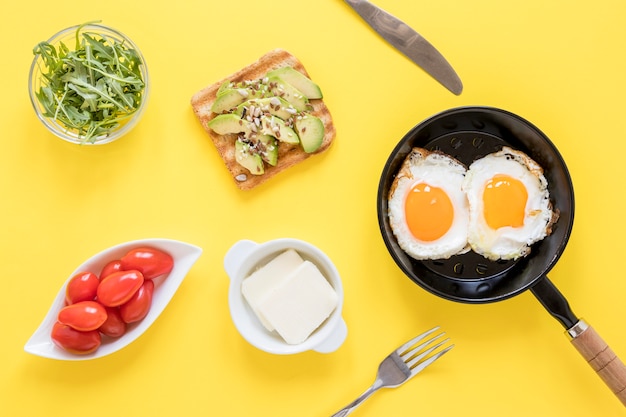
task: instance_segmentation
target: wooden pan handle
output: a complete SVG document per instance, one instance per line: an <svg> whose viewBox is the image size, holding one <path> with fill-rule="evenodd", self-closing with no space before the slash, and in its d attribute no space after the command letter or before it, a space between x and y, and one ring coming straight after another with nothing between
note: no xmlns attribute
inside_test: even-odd
<svg viewBox="0 0 626 417"><path fill-rule="evenodd" d="M611 349L598 334L594 329L581 319L575 326L568 330L568 335L572 338L571 342L605 383L609 387L622 403L626 407L626 367Z"/></svg>

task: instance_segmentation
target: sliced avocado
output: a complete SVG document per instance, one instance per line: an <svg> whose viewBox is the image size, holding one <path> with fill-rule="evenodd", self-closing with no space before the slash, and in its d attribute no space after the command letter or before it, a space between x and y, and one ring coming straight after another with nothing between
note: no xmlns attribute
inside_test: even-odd
<svg viewBox="0 0 626 417"><path fill-rule="evenodd" d="M250 114L252 108L259 108L262 113L269 113L269 114L280 118L284 120L287 120L294 116L297 112L290 103L279 97L264 97L266 98L251 99L237 106L237 107L233 112L241 116L246 110L246 116L255 116Z"/></svg>
<svg viewBox="0 0 626 417"><path fill-rule="evenodd" d="M254 98L260 95L260 92L247 88L225 88L216 98L211 108L212 112L220 114L228 111L236 107L247 100Z"/></svg>
<svg viewBox="0 0 626 417"><path fill-rule="evenodd" d="M241 134L246 138L251 138L257 134L264 135L270 135L282 142L296 144L300 142L298 134L281 119L275 116L271 116L263 115L258 119L259 125L241 118L240 116L234 113L220 114L208 122L207 126L220 135L235 134Z"/></svg>
<svg viewBox="0 0 626 417"><path fill-rule="evenodd" d="M271 93L275 96L282 98L293 105L294 108L298 111L306 111L309 107L308 99L296 88L279 77L275 76L267 77L267 84Z"/></svg>
<svg viewBox="0 0 626 417"><path fill-rule="evenodd" d="M263 161L260 155L251 151L250 144L238 138L235 142L235 158L238 163L249 171L252 175L262 175L264 172L264 168Z"/></svg>
<svg viewBox="0 0 626 417"><path fill-rule="evenodd" d="M323 142L325 130L323 122L317 117L309 114L296 118L295 123L295 129L300 139L304 152L311 153L319 149Z"/></svg>
<svg viewBox="0 0 626 417"><path fill-rule="evenodd" d="M300 91L303 95L309 99L319 99L324 98L320 87L305 75L292 67L286 66L271 71L267 73L267 77L278 77L291 85Z"/></svg>
<svg viewBox="0 0 626 417"><path fill-rule="evenodd" d="M278 146L277 139L270 135L259 135L257 138L257 143L256 147L262 159L271 166L275 166L277 164L278 154Z"/></svg>
<svg viewBox="0 0 626 417"><path fill-rule="evenodd" d="M232 88L236 85L232 82L227 80L221 84L216 93L216 96L218 96L222 94L226 89Z"/></svg>
<svg viewBox="0 0 626 417"><path fill-rule="evenodd" d="M296 144L300 142L298 135L291 127L287 126L284 120L274 116L262 116L260 119L261 124L260 129L260 133L273 136L281 142Z"/></svg>
<svg viewBox="0 0 626 417"><path fill-rule="evenodd" d="M237 134L242 133L247 136L251 133L250 122L241 119L237 114L227 113L229 114L220 114L207 123L208 127L210 128L218 134L222 135L231 134Z"/></svg>

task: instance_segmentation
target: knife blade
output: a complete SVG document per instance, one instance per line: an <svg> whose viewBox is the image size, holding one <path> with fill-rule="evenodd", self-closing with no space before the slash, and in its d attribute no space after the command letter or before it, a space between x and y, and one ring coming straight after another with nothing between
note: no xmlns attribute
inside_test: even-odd
<svg viewBox="0 0 626 417"><path fill-rule="evenodd" d="M459 77L453 68L440 52L422 36L404 22L366 0L345 0L377 33L398 50L423 69L436 80L457 96L463 91L463 85Z"/></svg>

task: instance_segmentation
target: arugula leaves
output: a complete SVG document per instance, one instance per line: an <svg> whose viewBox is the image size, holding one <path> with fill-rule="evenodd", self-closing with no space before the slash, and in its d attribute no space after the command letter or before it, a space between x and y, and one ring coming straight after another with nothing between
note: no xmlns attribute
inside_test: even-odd
<svg viewBox="0 0 626 417"><path fill-rule="evenodd" d="M61 41L57 47L47 42L41 42L35 46L33 53L41 57L43 66L41 70L41 86L35 94L44 109L44 115L62 123L67 129L75 132L83 143L94 143L99 136L106 135L132 117L139 107L144 97L145 86L140 67L143 63L137 51L119 40L102 33L83 31L84 24L76 28L76 46L72 51Z"/></svg>

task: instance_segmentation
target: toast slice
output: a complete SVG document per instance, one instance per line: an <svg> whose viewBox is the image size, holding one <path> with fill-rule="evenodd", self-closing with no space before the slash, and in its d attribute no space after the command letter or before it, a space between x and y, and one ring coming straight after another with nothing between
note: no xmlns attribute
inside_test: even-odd
<svg viewBox="0 0 626 417"><path fill-rule="evenodd" d="M235 159L235 145L236 135L219 135L208 127L207 123L218 115L211 112L211 107L216 98L216 94L220 86L226 81L237 82L247 80L256 80L264 77L268 71L285 66L290 66L310 78L303 65L294 55L282 49L275 49L265 54L261 58L231 75L204 88L193 95L191 101L192 108L198 119L211 138L220 155L238 187L243 190L249 190L263 183L275 175L292 166L328 149L336 135L331 115L322 99L311 99L309 103L312 107L311 114L320 118L324 125L325 130L322 145L314 153L306 153L299 144L289 144L279 141L278 158L276 166L266 166L263 175L252 175L248 170L237 163Z"/></svg>

